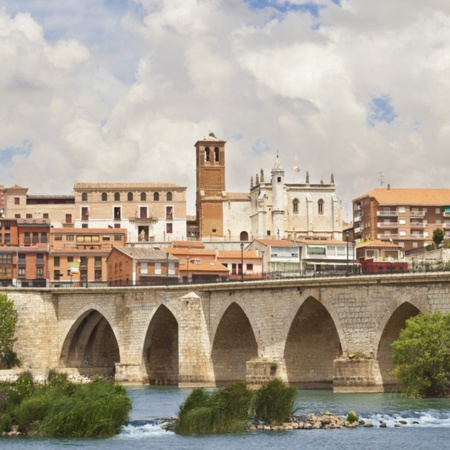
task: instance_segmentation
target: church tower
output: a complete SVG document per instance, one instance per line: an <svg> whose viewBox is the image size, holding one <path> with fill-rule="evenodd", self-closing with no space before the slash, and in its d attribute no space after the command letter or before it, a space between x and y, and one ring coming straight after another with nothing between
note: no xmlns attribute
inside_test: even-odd
<svg viewBox="0 0 450 450"><path fill-rule="evenodd" d="M209 133L209 135L202 140L197 141L195 145L196 151L196 213L200 239L214 237L221 238L224 236L223 215L223 202L225 198L225 141L219 140L213 133Z"/></svg>
<svg viewBox="0 0 450 450"><path fill-rule="evenodd" d="M284 238L284 176L285 172L280 162L278 154L273 168L271 172L272 177L271 181L272 185L272 200L273 204L272 209L272 220L274 237L278 239Z"/></svg>

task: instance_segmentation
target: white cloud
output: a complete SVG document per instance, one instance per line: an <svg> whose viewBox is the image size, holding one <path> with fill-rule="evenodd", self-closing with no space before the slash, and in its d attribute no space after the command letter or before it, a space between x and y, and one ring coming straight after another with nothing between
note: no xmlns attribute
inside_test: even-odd
<svg viewBox="0 0 450 450"><path fill-rule="evenodd" d="M268 174L278 148L284 167L300 166L300 174L287 172L287 181L303 180L307 169L312 181L327 180L333 171L339 196L346 202L379 184L380 172L392 186L415 187L449 187L450 158L447 146L450 130L447 98L450 94L450 3L441 1L399 0L395 2L375 2L367 0L344 0L340 6L329 0L321 0L319 17L293 9L283 13L272 8L253 10L242 0L130 0L114 10L115 2L92 5L88 0L68 1L63 9L58 1L35 2L6 0L4 9L0 11L0 98L0 161L4 161L4 178L0 183L28 185L33 192L69 193L75 181L166 181L188 186L189 212L194 210L195 169L194 142L211 131L227 141L227 188L231 191L247 191L250 179L263 167ZM396 120L383 121L383 115L374 115L373 99L388 99ZM31 152L18 151L15 157L6 157L25 142L30 142Z"/></svg>

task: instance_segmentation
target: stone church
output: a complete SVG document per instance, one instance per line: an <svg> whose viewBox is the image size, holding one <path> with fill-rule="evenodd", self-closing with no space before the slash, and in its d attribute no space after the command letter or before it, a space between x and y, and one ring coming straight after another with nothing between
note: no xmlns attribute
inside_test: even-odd
<svg viewBox="0 0 450 450"><path fill-rule="evenodd" d="M245 193L231 193L226 191L225 180L225 141L219 139L211 133L203 139L196 142L196 214L200 240L213 240L246 241L256 239L294 239L307 236L341 240L342 233L342 210L341 203L336 194L333 174L329 183L310 183L308 172L304 184L285 184L285 171L277 153L270 177L266 182L263 169L250 180L250 191Z"/></svg>

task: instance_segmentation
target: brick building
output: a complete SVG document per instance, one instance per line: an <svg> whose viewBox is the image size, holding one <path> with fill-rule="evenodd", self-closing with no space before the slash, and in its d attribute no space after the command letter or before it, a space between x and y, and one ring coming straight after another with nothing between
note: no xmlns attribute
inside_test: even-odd
<svg viewBox="0 0 450 450"><path fill-rule="evenodd" d="M432 243L432 237L434 229L441 228L445 231L446 236L450 236L450 189L399 189L388 186L384 188L377 188L358 197L353 200L353 211L354 233L356 241L367 239L376 239L397 244L405 251L421 248Z"/></svg>

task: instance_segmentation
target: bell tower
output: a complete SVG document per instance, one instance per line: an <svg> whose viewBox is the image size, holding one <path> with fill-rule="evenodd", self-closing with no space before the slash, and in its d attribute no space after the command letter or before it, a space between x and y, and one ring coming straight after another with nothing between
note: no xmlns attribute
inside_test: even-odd
<svg viewBox="0 0 450 450"><path fill-rule="evenodd" d="M224 236L223 223L223 203L225 199L225 141L219 140L213 133L209 133L209 135L202 140L197 141L195 145L196 151L196 213L200 239L214 237L222 238Z"/></svg>

